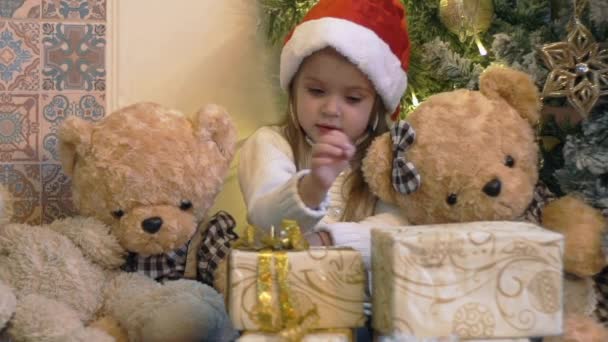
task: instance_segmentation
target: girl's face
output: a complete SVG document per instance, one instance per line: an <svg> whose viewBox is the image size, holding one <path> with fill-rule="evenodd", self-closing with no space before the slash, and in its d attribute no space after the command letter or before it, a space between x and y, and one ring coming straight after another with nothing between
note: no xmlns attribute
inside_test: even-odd
<svg viewBox="0 0 608 342"><path fill-rule="evenodd" d="M317 141L318 137L332 130L340 130L354 142L366 133L376 95L372 84L364 74L353 64L330 47L316 52L304 60L293 85L293 91L295 99L295 111L299 124L312 141Z"/></svg>

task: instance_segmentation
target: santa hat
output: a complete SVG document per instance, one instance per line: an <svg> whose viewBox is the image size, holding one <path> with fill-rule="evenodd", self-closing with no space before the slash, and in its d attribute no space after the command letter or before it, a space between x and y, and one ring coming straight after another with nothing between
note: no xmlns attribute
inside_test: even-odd
<svg viewBox="0 0 608 342"><path fill-rule="evenodd" d="M280 81L282 89L287 90L303 59L315 52L327 47L333 48L352 62L370 79L389 113L397 110L402 96L406 89L410 45L404 8L399 0L320 0L307 14L299 25L297 25L287 38L281 54L280 69Z"/></svg>

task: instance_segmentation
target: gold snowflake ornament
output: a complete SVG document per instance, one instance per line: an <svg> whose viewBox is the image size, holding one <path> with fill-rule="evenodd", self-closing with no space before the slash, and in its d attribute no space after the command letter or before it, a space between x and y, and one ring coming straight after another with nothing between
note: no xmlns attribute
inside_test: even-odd
<svg viewBox="0 0 608 342"><path fill-rule="evenodd" d="M568 102L585 118L601 96L608 95L608 49L601 50L592 34L579 20L577 15L570 28L566 41L544 45L541 50L545 62L551 71L547 78L543 91L543 97L567 97Z"/></svg>

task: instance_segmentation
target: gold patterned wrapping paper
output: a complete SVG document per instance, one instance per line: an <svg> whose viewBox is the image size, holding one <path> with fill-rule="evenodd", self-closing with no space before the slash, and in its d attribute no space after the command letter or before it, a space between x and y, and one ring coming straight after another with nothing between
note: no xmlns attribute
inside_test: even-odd
<svg viewBox="0 0 608 342"><path fill-rule="evenodd" d="M360 252L351 249L333 248L313 248L303 251L286 251L289 266L287 281L291 303L301 317L312 311L319 316L309 329L351 328L363 326L365 319L363 308L367 278ZM258 331L264 328L259 322L258 287L258 258L261 252L241 250L231 250L229 262L229 279L228 308L231 319L236 329ZM271 293L273 312L280 316L279 289L276 265L271 264L273 277Z"/></svg>
<svg viewBox="0 0 608 342"><path fill-rule="evenodd" d="M315 331L305 335L300 341L303 342L352 342L352 331L345 329L333 329L326 331ZM270 333L252 332L245 332L236 342L285 342L279 336Z"/></svg>
<svg viewBox="0 0 608 342"><path fill-rule="evenodd" d="M372 230L373 326L377 331L388 335L394 332L401 332L422 337L457 335L463 338L510 338L557 335L562 333L563 235L523 222L474 222L472 223L402 227Z"/></svg>

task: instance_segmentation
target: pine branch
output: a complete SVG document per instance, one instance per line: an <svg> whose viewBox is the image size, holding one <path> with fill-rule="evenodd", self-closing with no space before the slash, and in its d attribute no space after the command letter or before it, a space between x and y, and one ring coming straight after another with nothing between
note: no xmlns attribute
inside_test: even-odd
<svg viewBox="0 0 608 342"><path fill-rule="evenodd" d="M589 20L593 25L595 29L595 38L601 41L608 39L608 1L604 0L590 0L589 5Z"/></svg>
<svg viewBox="0 0 608 342"><path fill-rule="evenodd" d="M582 133L567 136L563 150L564 166L555 172L555 176L563 190L568 193L575 192L583 195L589 203L599 208L608 209L608 110L604 110L597 112L582 125Z"/></svg>
<svg viewBox="0 0 608 342"><path fill-rule="evenodd" d="M474 88L477 84L478 78L484 67L463 56L452 50L447 43L437 38L431 42L424 44L422 48L423 53L423 62L429 65L430 68L436 72L436 78L443 81L453 82L456 87L465 87Z"/></svg>
<svg viewBox="0 0 608 342"><path fill-rule="evenodd" d="M297 23L301 20L311 7L315 5L319 0L259 0L265 19L264 25L266 29L266 33L269 41L273 44L275 44L285 38L285 37Z"/></svg>

